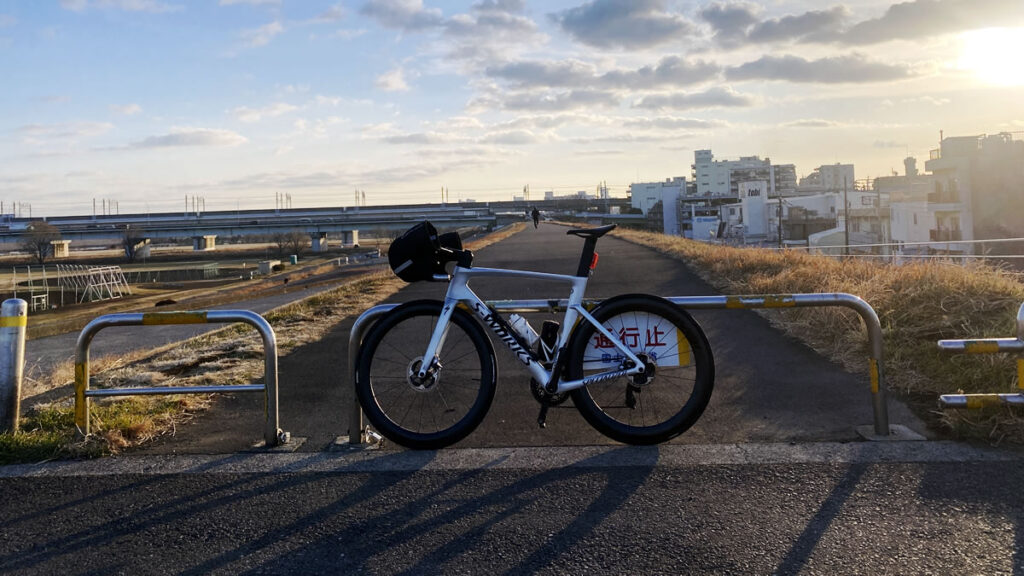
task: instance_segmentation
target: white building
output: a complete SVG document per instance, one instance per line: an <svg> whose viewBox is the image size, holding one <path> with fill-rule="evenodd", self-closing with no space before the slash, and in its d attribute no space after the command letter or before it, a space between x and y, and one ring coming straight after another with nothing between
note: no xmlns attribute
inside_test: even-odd
<svg viewBox="0 0 1024 576"><path fill-rule="evenodd" d="M661 182L634 183L630 185L631 201L632 208L639 209L645 216L656 203L663 201L666 189L675 191L675 197L679 199L685 192L686 184L685 177L674 177Z"/></svg>
<svg viewBox="0 0 1024 576"><path fill-rule="evenodd" d="M680 220L680 200L685 193L686 187L685 177L674 177L661 182L635 183L630 185L631 199L631 206L642 211L645 216L656 204L661 203L662 210L663 230L665 234L682 235L682 226Z"/></svg>
<svg viewBox="0 0 1024 576"><path fill-rule="evenodd" d="M741 182L762 180L768 182L768 196L775 196L796 190L796 173L793 164L779 165L772 165L769 158L761 159L756 156L742 157L738 160L715 160L711 150L696 150L694 155L695 159L692 169L692 176L696 186L696 196L708 197L739 198L739 186Z"/></svg>
<svg viewBox="0 0 1024 576"><path fill-rule="evenodd" d="M763 237L767 235L767 228L768 224L766 206L768 187L768 183L764 181L750 181L739 183L739 195L741 200L742 214L742 222L744 226L745 237Z"/></svg>

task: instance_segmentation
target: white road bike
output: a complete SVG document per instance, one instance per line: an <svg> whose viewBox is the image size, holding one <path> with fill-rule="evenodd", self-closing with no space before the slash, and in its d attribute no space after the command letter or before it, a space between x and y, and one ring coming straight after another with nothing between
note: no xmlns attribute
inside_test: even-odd
<svg viewBox="0 0 1024 576"><path fill-rule="evenodd" d="M389 258L396 273L408 280L425 279L449 282L444 301L418 300L395 307L374 324L361 345L356 370L356 389L359 402L372 426L392 442L414 449L439 449L464 439L482 422L490 407L496 390L497 366L493 347L481 325L486 326L524 365L531 378L533 395L542 406L538 422L543 428L548 408L570 398L588 423L607 436L623 443L644 445L665 442L684 432L698 420L710 399L714 381L714 362L711 348L700 326L687 312L663 298L642 293L612 297L589 309L584 297L588 279L597 262L596 241L616 226L567 230L585 240L577 272L573 276L517 270L472 267L472 252L462 249L458 236L442 235L440 244L434 228L426 221L396 240ZM536 349L531 342L532 327L518 330L467 286L472 279L493 277L557 281L571 286L562 323L546 322ZM403 252L399 243L411 235ZM419 273L408 275L409 269L419 267Z"/></svg>

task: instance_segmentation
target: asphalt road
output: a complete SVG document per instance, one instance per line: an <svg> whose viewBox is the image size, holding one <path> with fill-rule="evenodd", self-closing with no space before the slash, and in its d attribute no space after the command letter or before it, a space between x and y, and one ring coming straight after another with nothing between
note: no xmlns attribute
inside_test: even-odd
<svg viewBox="0 0 1024 576"><path fill-rule="evenodd" d="M845 444L507 449L361 453L245 454L208 457L118 458L99 462L0 469L4 505L0 509L0 566L4 574L577 574L1014 574L1023 572L1021 460L947 445L908 450L908 444Z"/></svg>
<svg viewBox="0 0 1024 576"><path fill-rule="evenodd" d="M305 439L295 452L268 452L248 447L261 436L262 406L250 395L224 400L208 415L151 448L111 459L0 467L0 569L6 574L674 574L1024 574L1024 492L1020 491L1024 457L1019 451L972 446L948 441L876 443L856 440L852 427L872 421L865 379L847 374L776 331L754 313L730 310L694 313L706 329L717 357L718 379L710 407L695 427L671 444L644 448L616 446L589 429L571 407L552 411L548 430L536 429L534 404L512 362L503 363L495 409L481 428L458 447L437 452L345 449L332 442L346 431L350 384L345 363L349 320L323 340L280 359L282 424ZM640 247L605 237L598 245L601 257L591 296L642 290L671 296L711 292L683 266ZM479 252L477 264L557 271L573 270L580 243L555 226L541 226ZM480 293L493 298L550 296L545 287L479 284ZM927 432L902 406L891 402L890 421ZM398 301L439 294L441 285L416 285L397 295Z"/></svg>

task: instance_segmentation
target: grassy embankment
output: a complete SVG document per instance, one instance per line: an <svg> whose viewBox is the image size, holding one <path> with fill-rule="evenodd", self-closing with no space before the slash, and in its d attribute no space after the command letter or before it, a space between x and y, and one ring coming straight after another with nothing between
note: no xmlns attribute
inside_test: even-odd
<svg viewBox="0 0 1024 576"><path fill-rule="evenodd" d="M1005 354L983 355L949 355L938 352L936 340L1015 336L1016 311L1024 300L1024 284L1002 271L983 265L965 265L933 261L895 266L868 259L813 256L797 250L780 251L727 247L661 235L625 230L614 234L683 260L710 283L727 295L844 292L860 296L876 310L883 328L885 353L884 371L890 391L907 399L927 421L957 436L999 442L1024 443L1024 421L1014 409L999 407L976 411L939 410L937 398L942 393L1017 392L1015 357ZM860 319L853 311L832 307L763 311L772 323L853 372L866 374L867 337Z"/></svg>
<svg viewBox="0 0 1024 576"><path fill-rule="evenodd" d="M73 411L73 363L69 361L48 375L44 388L67 390L64 399L51 403L22 407L23 415L19 433L0 434L0 463L33 462L54 458L91 457L114 453L168 433L202 412L216 400L216 395L151 396L126 397L92 402L91 419L92 436L85 440L76 440ZM90 363L91 387L170 386L191 386L252 383L261 381L263 373L263 347L257 331L247 325L235 324L158 352L93 359ZM265 315L275 332L280 356L284 356L305 344L317 341L344 319L359 314L402 288L406 284L387 271L367 274L331 290L279 308ZM469 249L478 249L507 237L523 228L524 224L516 224L466 244Z"/></svg>

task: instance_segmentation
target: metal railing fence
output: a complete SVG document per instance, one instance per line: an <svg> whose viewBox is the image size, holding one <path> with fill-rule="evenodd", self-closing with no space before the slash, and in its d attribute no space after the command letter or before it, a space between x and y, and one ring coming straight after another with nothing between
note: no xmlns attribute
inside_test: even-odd
<svg viewBox="0 0 1024 576"><path fill-rule="evenodd" d="M819 293L815 294L785 294L767 295L666 297L669 301L685 309L766 309L834 306L845 307L858 313L864 322L868 337L869 374L873 413L873 435L863 434L871 438L888 438L892 432L889 425L883 364L884 351L882 330L878 316L872 307L860 297L844 293ZM385 304L372 307L359 316L351 328L348 349L348 358L352 388L354 392L359 349L363 338L376 319L397 307L397 304ZM486 302L494 309L501 312L529 313L534 312L563 312L569 303L563 300L508 300ZM349 443L356 446L365 442L365 433L362 410L354 395L350 416ZM597 305L601 300L584 300L584 306Z"/></svg>
<svg viewBox="0 0 1024 576"><path fill-rule="evenodd" d="M92 320L81 332L77 341L75 364L75 423L80 435L87 436L90 432L90 398L135 395L190 394L195 393L255 392L265 392L265 415L264 440L267 448L288 442L288 434L279 428L278 383L278 363L276 337L270 324L259 314L246 310L212 310L150 313L127 313L103 315ZM177 387L146 387L90 389L89 350L93 337L102 329L115 326L145 326L199 324L208 323L245 323L251 325L260 333L264 348L264 383L260 384Z"/></svg>
<svg viewBox="0 0 1024 576"><path fill-rule="evenodd" d="M940 405L949 408L961 408L974 409L997 405L1024 405L1024 303L1018 310L1016 321L1016 338L960 339L939 340L937 344L940 350L950 353L977 354L1014 353L1019 355L1016 363L1018 387L1021 391L1017 393L950 394L940 396Z"/></svg>

